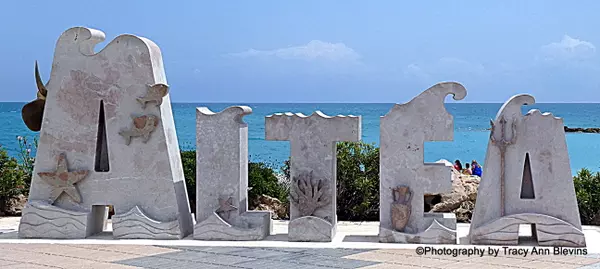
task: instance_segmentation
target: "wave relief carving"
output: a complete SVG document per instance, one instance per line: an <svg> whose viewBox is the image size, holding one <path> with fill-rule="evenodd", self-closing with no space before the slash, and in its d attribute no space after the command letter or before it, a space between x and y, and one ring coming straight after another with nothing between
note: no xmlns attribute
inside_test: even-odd
<svg viewBox="0 0 600 269"><path fill-rule="evenodd" d="M167 222L162 222L152 219L145 214L143 212L137 205L129 211L123 214L112 216L113 224L113 237L120 239L180 239L182 236L179 228L179 224L178 220Z"/></svg>
<svg viewBox="0 0 600 269"><path fill-rule="evenodd" d="M42 238L65 239L78 239L87 237L87 223L89 212L81 212L68 210L57 207L41 201L30 201L24 210L20 222L18 234L20 238Z"/></svg>

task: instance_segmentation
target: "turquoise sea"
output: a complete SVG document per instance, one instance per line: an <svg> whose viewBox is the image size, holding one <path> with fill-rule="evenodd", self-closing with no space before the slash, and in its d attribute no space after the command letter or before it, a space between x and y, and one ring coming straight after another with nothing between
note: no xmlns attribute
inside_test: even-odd
<svg viewBox="0 0 600 269"><path fill-rule="evenodd" d="M393 104L375 104L345 103L327 104L323 103L313 104L292 103L266 104L241 104L251 106L253 113L243 118L249 124L249 152L251 161L264 161L279 167L289 155L289 143L284 141L264 141L264 117L277 112L301 112L308 115L317 109L328 115L362 115L362 137L363 141L379 144L379 119L391 108ZM502 104L488 103L483 104L467 103L446 103L446 109L454 116L455 124L454 142L428 142L425 146L425 162L432 162L442 159L468 161L475 159L483 164L489 136L489 120L493 118ZM543 112L549 112L564 119L565 126L574 127L600 127L600 104L582 104L566 103L560 104L542 103L522 108L524 113L531 109L539 109ZM595 171L600 171L600 134L567 133L567 141L573 175L578 170L585 167ZM0 143L14 157L18 148L16 135L32 137L37 133L30 132L21 121L21 108L24 103L0 103ZM173 103L173 109L177 133L181 149L195 149L195 107L206 106L215 111L220 111L229 106L238 104L221 104Z"/></svg>

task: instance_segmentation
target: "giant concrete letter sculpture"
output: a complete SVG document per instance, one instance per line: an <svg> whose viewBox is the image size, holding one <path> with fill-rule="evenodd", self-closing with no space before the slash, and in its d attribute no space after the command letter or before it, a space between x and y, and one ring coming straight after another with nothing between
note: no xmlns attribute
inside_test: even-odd
<svg viewBox="0 0 600 269"><path fill-rule="evenodd" d="M446 111L444 105L444 100L447 95L452 94L455 100L462 100L466 95L466 90L461 84L451 82L437 84L422 93L406 104L396 104L386 115L381 118L380 135L380 227L379 237L380 242L415 243L423 243L432 244L437 243L456 244L456 220L453 214L435 213L424 213L424 194L451 191L451 168L441 163L424 164L424 141L451 141L453 137L453 116Z"/></svg>
<svg viewBox="0 0 600 269"><path fill-rule="evenodd" d="M173 118L160 49L151 40L130 35L119 36L98 53L93 52L95 45L105 39L104 33L91 29L78 27L69 29L61 35L57 43L49 83L40 86L47 88L46 102L29 199L23 213L19 228L19 236L23 238L84 238L102 231L108 205L114 205L113 236L119 238L178 239L190 234L193 228Z"/></svg>
<svg viewBox="0 0 600 269"><path fill-rule="evenodd" d="M196 174L197 206L196 213L197 223L194 228L194 239L209 240L260 240L269 235L272 230L271 215L269 211L247 211L248 207L247 196L248 188L248 126L241 118L253 112L250 107L242 106L230 107L219 113L215 113L204 107L198 108L196 113L197 129L197 138L196 157L197 161Z"/></svg>
<svg viewBox="0 0 600 269"><path fill-rule="evenodd" d="M290 175L292 179L290 194L291 201L288 240L293 241L312 241L320 242L331 241L335 235L337 222L336 207L336 141L359 141L361 137L361 116L338 116L332 117L325 115L319 110L308 117L300 113L275 114L266 117L265 130L267 140L290 141L291 151L291 161Z"/></svg>
<svg viewBox="0 0 600 269"><path fill-rule="evenodd" d="M564 130L563 120L548 113L543 114L538 110L530 110L526 115L522 115L521 106L535 104L534 96L523 94L511 97L501 108L492 124L492 128L488 145L481 182L478 188L478 197L487 197L483 199L477 199L470 229L470 240L472 244L518 244L519 224L531 224L533 234L541 246L561 246L582 247L586 245L580 221L580 217L573 183Z"/></svg>

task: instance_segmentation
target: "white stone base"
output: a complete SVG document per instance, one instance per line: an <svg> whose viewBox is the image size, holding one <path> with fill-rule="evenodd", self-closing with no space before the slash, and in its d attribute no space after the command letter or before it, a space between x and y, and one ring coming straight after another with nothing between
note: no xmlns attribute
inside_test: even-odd
<svg viewBox="0 0 600 269"><path fill-rule="evenodd" d="M414 234L398 232L390 229L380 228L379 241L383 243L402 243L425 244L457 244L457 235L456 230L448 228L440 224L437 220L433 220L432 224L424 231L420 233Z"/></svg>
<svg viewBox="0 0 600 269"><path fill-rule="evenodd" d="M317 217L311 216L307 216L299 218L290 221L289 226L289 234L288 232L289 241L296 242L331 242L335 234L335 227L329 222L323 219Z"/></svg>

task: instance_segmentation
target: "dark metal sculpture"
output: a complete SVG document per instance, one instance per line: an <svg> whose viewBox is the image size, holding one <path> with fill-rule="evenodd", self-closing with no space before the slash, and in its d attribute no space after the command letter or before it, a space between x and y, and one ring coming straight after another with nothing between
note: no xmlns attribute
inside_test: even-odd
<svg viewBox="0 0 600 269"><path fill-rule="evenodd" d="M22 111L22 117L23 121L28 128L32 131L37 132L41 130L41 126L42 122L47 93L47 89L42 80L39 73L37 61L35 63L35 75L36 83L38 90L37 95L37 99L23 106Z"/></svg>
<svg viewBox="0 0 600 269"><path fill-rule="evenodd" d="M501 182L501 193L500 198L501 212L501 216L505 216L505 171L506 169L505 164L505 160L506 150L508 146L514 144L516 141L516 121L517 120L513 119L511 125L511 133L512 135L510 140L506 138L505 127L507 122L504 116L502 116L499 121L500 135L500 139L496 139L494 136L496 128L494 121L490 121L491 125L491 129L490 138L492 144L496 145L500 151L501 155L501 162L500 166L501 172L500 178Z"/></svg>

